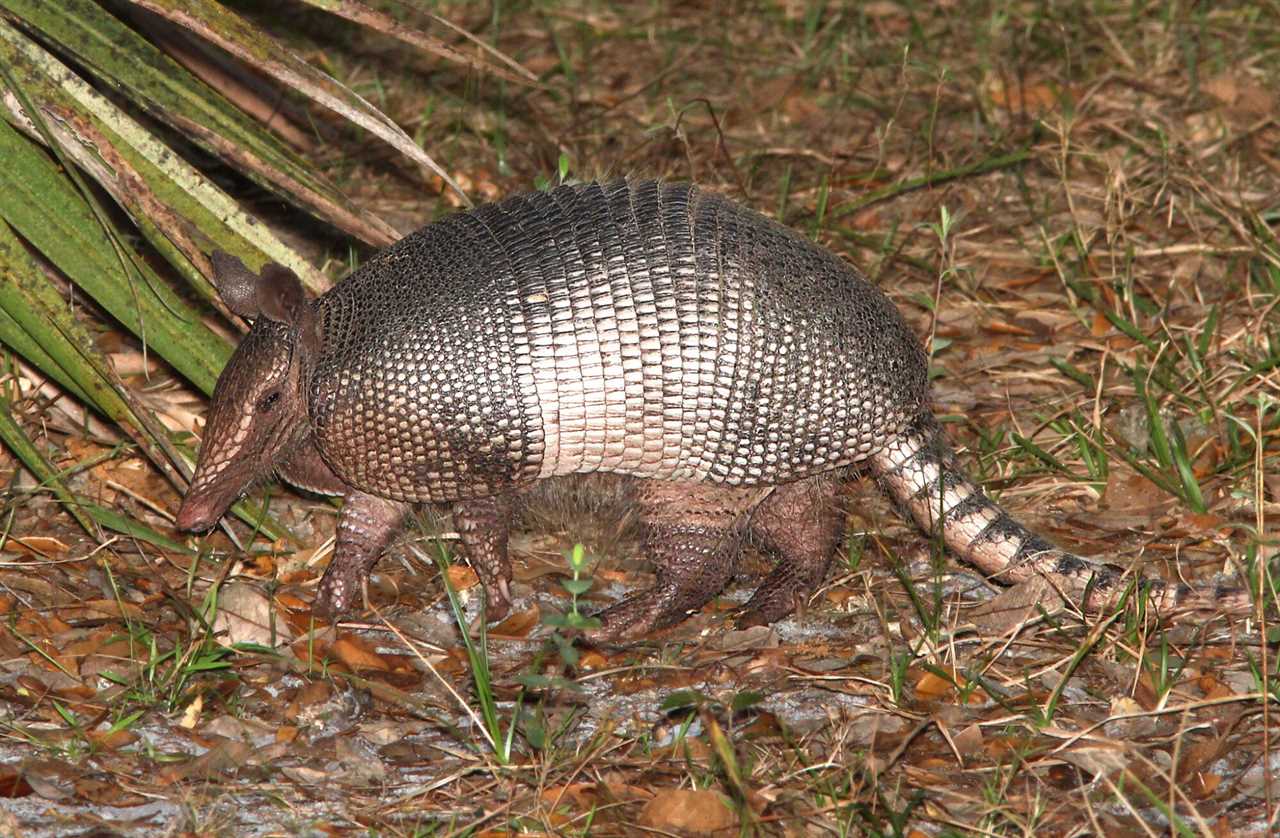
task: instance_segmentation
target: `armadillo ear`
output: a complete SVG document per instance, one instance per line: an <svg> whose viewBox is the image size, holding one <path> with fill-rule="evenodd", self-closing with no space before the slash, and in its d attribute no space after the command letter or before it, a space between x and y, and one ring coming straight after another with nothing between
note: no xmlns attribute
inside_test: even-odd
<svg viewBox="0 0 1280 838"><path fill-rule="evenodd" d="M320 325L315 310L309 305L307 294L301 282L293 272L275 263L264 265L257 289L257 304L262 315L274 321L290 325L297 330L301 346L307 351L318 351L320 340Z"/></svg>
<svg viewBox="0 0 1280 838"><path fill-rule="evenodd" d="M274 263L269 263L263 267L260 280L257 286L256 301L261 315L278 322L296 326L307 308L307 301L305 291L300 281L294 273L286 268Z"/></svg>
<svg viewBox="0 0 1280 838"><path fill-rule="evenodd" d="M257 297L258 276L252 273L239 258L222 251L214 251L210 256L214 271L214 283L224 303L233 313L249 319L256 318L260 312Z"/></svg>

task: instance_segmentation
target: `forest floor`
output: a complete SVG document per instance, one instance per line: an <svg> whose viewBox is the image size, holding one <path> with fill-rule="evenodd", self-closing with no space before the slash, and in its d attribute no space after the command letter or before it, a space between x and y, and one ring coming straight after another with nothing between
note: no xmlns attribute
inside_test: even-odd
<svg viewBox="0 0 1280 838"><path fill-rule="evenodd" d="M768 628L735 631L728 615L752 588L758 561L703 613L629 647L567 646L546 619L564 611L571 546L586 544L589 611L652 579L632 541L616 532L627 511L608 497L573 515L552 504L529 516L514 542L516 611L469 657L433 558L451 525L425 526L380 562L368 591L371 609L337 628L312 624L308 608L332 546L333 506L274 487L272 509L303 538L237 552L223 534L198 541L229 559L190 559L86 542L52 499L8 506L0 567L2 702L22 710L4 724L0 785L0 834L383 835L1274 835L1280 827L1280 661L1266 609L1154 615L1137 596L1113 613L1088 615L1037 610L1035 589L1000 589L935 549L869 484L856 486L847 548L804 612ZM253 19L393 116L480 202L557 181L632 176L697 181L804 232L856 264L896 302L930 349L936 406L968 469L1022 521L1067 549L1210 589L1217 574L1252 585L1280 551L1280 7L1248 4L1091 4L908 2L617 3L433 3L436 12L490 42L543 79L536 88L475 76L310 10ZM372 144L361 155L317 143L307 151L357 201L405 232L453 209L449 195ZM139 459L110 457L78 477L80 491L133 508L170 530L179 497ZM278 213L248 187L239 198L298 239L336 276L368 254ZM153 400L198 430L202 404L170 387ZM48 433L76 462L104 451L73 428ZM481 597L469 569L447 572L471 618ZM218 590L216 638L192 616ZM21 485L17 462L0 454L0 478Z"/></svg>

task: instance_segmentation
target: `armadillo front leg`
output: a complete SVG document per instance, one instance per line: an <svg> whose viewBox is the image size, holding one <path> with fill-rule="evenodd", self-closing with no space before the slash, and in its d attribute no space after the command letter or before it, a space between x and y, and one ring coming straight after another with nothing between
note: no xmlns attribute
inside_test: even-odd
<svg viewBox="0 0 1280 838"><path fill-rule="evenodd" d="M346 496L339 519L334 556L320 583L313 610L318 616L338 616L350 610L370 572L410 509L409 504L378 497L353 489Z"/></svg>
<svg viewBox="0 0 1280 838"><path fill-rule="evenodd" d="M776 487L750 517L750 535L757 544L776 559L777 564L743 609L737 620L738 627L767 625L795 611L823 581L844 529L845 515L840 482L832 475L827 474Z"/></svg>
<svg viewBox="0 0 1280 838"><path fill-rule="evenodd" d="M481 581L486 597L486 619L491 622L503 619L509 612L511 605L511 569L508 553L509 526L511 510L510 500L505 495L458 502L452 506L453 520L469 562Z"/></svg>
<svg viewBox="0 0 1280 838"><path fill-rule="evenodd" d="M744 533L745 515L763 495L759 488L732 488L708 484L678 484L648 481L637 487L636 501L644 521L646 551L655 565L656 581L654 587L628 598L598 614L603 626L593 634L602 639L633 637L677 623L707 603L723 589L734 572Z"/></svg>

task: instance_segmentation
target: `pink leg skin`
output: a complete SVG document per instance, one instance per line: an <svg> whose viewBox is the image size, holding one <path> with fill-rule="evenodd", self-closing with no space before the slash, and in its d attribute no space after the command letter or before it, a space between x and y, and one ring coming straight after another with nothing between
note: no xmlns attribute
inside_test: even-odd
<svg viewBox="0 0 1280 838"><path fill-rule="evenodd" d="M844 530L845 512L841 482L829 475L818 476L776 487L771 495L758 506L750 519L750 535L754 542L777 560L775 567L740 613L736 623L740 627L767 625L796 611L822 583Z"/></svg>
<svg viewBox="0 0 1280 838"><path fill-rule="evenodd" d="M745 515L764 493L759 486L745 489L705 484L678 484L648 481L637 486L636 499L644 518L646 551L656 567L655 585L599 613L603 626L590 634L594 639L609 640L632 638L679 622L719 594L733 574L744 535Z"/></svg>
<svg viewBox="0 0 1280 838"><path fill-rule="evenodd" d="M410 508L409 504L385 499L354 490L346 495L338 525L334 557L321 580L312 613L325 618L337 617L350 611L372 568L403 521Z"/></svg>
<svg viewBox="0 0 1280 838"><path fill-rule="evenodd" d="M506 617L511 607L510 585L512 576L508 550L509 526L511 514L510 499L504 495L454 503L452 510L454 526L458 531L467 559L479 577L486 594L486 620L496 622Z"/></svg>

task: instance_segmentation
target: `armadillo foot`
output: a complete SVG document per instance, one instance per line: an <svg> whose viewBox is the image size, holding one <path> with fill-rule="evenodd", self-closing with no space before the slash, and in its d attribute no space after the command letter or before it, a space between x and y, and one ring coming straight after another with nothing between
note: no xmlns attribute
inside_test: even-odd
<svg viewBox="0 0 1280 838"><path fill-rule="evenodd" d="M366 581L373 566L387 546L409 510L409 505L353 490L346 496L339 520L333 557L320 582L312 610L316 616L327 618L337 617L351 610Z"/></svg>
<svg viewBox="0 0 1280 838"><path fill-rule="evenodd" d="M603 626L589 633L594 639L611 640L632 638L678 623L703 606L719 593L732 576L740 549L741 535L731 530L714 530L696 526L686 527L668 525L651 527L650 553L658 564L657 583L651 588L629 597L597 614Z"/></svg>
<svg viewBox="0 0 1280 838"><path fill-rule="evenodd" d="M486 595L486 620L494 623L505 618L510 611L512 600L510 590L512 574L508 551L509 525L511 513L510 499L503 495L457 502L452 507L454 525L459 534L466 557L479 578Z"/></svg>
<svg viewBox="0 0 1280 838"><path fill-rule="evenodd" d="M777 564L735 619L739 627L769 624L795 611L822 583L844 529L845 513L841 483L831 475L822 475L776 487L751 515L749 529L751 541L776 559Z"/></svg>
<svg viewBox="0 0 1280 838"><path fill-rule="evenodd" d="M657 579L654 587L626 599L598 614L603 626L589 634L596 639L618 639L635 637L677 623L715 597L732 577L743 540L746 515L763 494L759 488L744 489L705 484L676 484L653 481L637 486L636 499L644 519L646 548L655 565Z"/></svg>
<svg viewBox="0 0 1280 838"><path fill-rule="evenodd" d="M637 638L647 633L679 621L688 615L688 609L681 608L676 603L680 598L678 593L672 589L654 587L631 596L595 615L601 622L600 628L585 632L590 639L603 641Z"/></svg>

